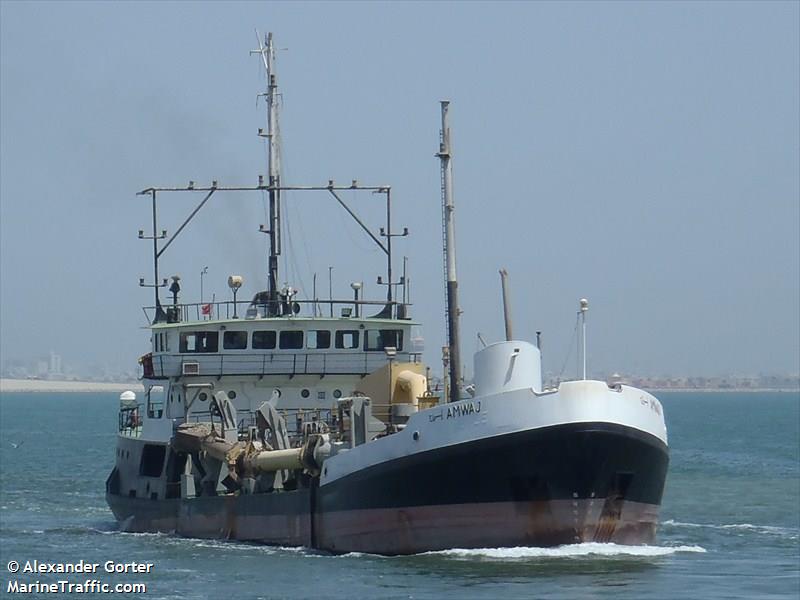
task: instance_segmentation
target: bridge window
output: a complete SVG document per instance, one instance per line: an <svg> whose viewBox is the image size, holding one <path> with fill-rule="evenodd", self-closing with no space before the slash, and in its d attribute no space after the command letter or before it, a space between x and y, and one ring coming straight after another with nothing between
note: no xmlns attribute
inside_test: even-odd
<svg viewBox="0 0 800 600"><path fill-rule="evenodd" d="M395 347L398 352L402 351L403 341L403 330L367 330L365 337L365 350L370 351L374 351L383 350L388 347Z"/></svg>
<svg viewBox="0 0 800 600"><path fill-rule="evenodd" d="M335 336L335 347L341 349L354 349L359 347L359 330L342 330L340 331L336 331Z"/></svg>
<svg viewBox="0 0 800 600"><path fill-rule="evenodd" d="M280 349L303 349L303 331L280 331L279 344Z"/></svg>
<svg viewBox="0 0 800 600"><path fill-rule="evenodd" d="M181 353L209 353L218 352L218 332L188 332L186 333L181 333L179 347Z"/></svg>
<svg viewBox="0 0 800 600"><path fill-rule="evenodd" d="M331 336L330 331L324 330L312 330L307 332L307 348L318 349L325 349L330 348Z"/></svg>
<svg viewBox="0 0 800 600"><path fill-rule="evenodd" d="M146 402L148 418L154 419L158 419L162 418L165 401L165 391L163 386L151 386L146 393Z"/></svg>
<svg viewBox="0 0 800 600"><path fill-rule="evenodd" d="M223 338L223 349L247 349L247 331L225 331Z"/></svg>
<svg viewBox="0 0 800 600"><path fill-rule="evenodd" d="M252 349L276 349L276 331L254 331L252 338Z"/></svg>

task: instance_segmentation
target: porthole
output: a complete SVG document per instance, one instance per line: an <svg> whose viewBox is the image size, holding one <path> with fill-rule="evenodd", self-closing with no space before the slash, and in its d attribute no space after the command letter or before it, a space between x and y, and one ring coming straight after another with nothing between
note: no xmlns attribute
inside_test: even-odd
<svg viewBox="0 0 800 600"><path fill-rule="evenodd" d="M336 388L333 392L333 397L336 399L338 399L342 397L342 393L341 390L337 389Z"/></svg>
<svg viewBox="0 0 800 600"><path fill-rule="evenodd" d="M236 398L236 392L232 390L229 390L227 394L228 398L232 400Z"/></svg>
<svg viewBox="0 0 800 600"><path fill-rule="evenodd" d="M206 401L208 397L207 393L203 392L201 392L198 397L200 401Z"/></svg>
<svg viewBox="0 0 800 600"><path fill-rule="evenodd" d="M301 396L304 398L308 398L310 395L310 391L307 389L303 389L301 392Z"/></svg>

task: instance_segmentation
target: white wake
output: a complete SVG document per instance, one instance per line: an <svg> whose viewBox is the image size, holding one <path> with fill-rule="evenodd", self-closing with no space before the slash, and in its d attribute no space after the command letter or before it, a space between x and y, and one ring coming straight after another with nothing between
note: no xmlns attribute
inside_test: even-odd
<svg viewBox="0 0 800 600"><path fill-rule="evenodd" d="M622 545L610 543L580 543L582 544L567 545L549 548L529 547L498 548L462 549L453 549L423 553L427 555L438 555L465 558L516 559L541 558L565 558L594 556L613 557L652 557L665 556L683 552L698 553L705 553L707 549L696 545L684 545L676 546Z"/></svg>
<svg viewBox="0 0 800 600"><path fill-rule="evenodd" d="M766 535L785 537L792 539L798 539L800 536L800 530L782 527L763 525L756 525L748 523L720 524L694 523L676 521L671 519L661 523L661 526L691 528L698 528L722 530L748 531Z"/></svg>

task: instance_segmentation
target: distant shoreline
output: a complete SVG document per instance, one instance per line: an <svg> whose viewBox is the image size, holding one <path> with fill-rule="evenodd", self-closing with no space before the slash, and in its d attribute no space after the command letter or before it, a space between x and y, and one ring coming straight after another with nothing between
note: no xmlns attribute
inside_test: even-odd
<svg viewBox="0 0 800 600"><path fill-rule="evenodd" d="M80 393L103 392L121 392L129 390L136 392L143 392L144 388L140 382L116 383L108 382L74 381L56 381L32 379L0 379L0 393Z"/></svg>
<svg viewBox="0 0 800 600"><path fill-rule="evenodd" d="M117 383L113 382L67 381L56 381L33 379L0 379L0 393L64 393L121 392L129 390L139 393L144 391L143 385L138 382ZM642 388L651 393L720 393L731 392L738 393L745 392L762 393L766 392L779 393L800 393L800 389L762 388Z"/></svg>

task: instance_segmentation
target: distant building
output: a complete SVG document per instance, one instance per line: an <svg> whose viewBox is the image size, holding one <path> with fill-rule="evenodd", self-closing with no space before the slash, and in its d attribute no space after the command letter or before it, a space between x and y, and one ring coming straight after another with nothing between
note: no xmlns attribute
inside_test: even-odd
<svg viewBox="0 0 800 600"><path fill-rule="evenodd" d="M49 379L58 379L63 376L62 369L62 363L60 355L51 350L49 357L49 366L48 370L47 375Z"/></svg>

